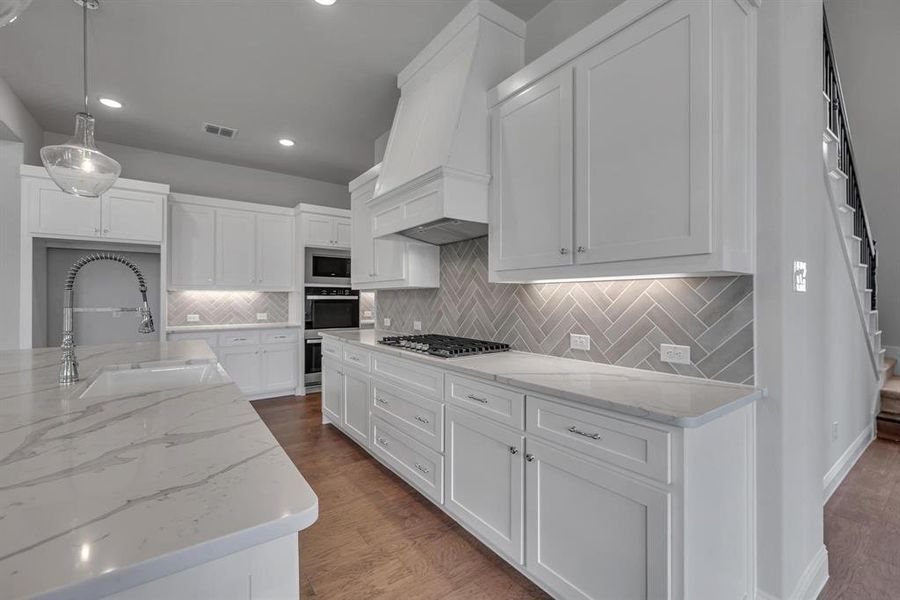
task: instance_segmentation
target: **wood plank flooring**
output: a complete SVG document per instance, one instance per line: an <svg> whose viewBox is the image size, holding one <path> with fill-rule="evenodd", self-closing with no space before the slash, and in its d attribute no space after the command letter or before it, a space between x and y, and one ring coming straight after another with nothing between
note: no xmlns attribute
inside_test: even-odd
<svg viewBox="0 0 900 600"><path fill-rule="evenodd" d="M332 426L322 426L319 394L297 398L291 397L254 402L253 406L318 495L320 504L319 521L300 535L301 557L301 595L304 600L311 598L332 600L393 599L525 600L549 597L453 521L439 509L375 460Z"/></svg>

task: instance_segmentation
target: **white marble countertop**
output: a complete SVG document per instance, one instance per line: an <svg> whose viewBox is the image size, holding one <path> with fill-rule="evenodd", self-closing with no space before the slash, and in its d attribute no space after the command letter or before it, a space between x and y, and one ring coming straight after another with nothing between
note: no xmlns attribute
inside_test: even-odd
<svg viewBox="0 0 900 600"><path fill-rule="evenodd" d="M269 329L296 328L300 328L304 325L298 323L282 322L258 322L260 323L238 324L225 324L213 325L209 324L203 325L184 325L166 326L166 332L169 333L212 332L217 331L244 330Z"/></svg>
<svg viewBox="0 0 900 600"><path fill-rule="evenodd" d="M56 384L60 352L57 348L0 352L0 599L96 598L296 532L311 525L318 516L318 498L236 386L231 383L206 384L163 391L81 399L77 398L101 367L167 361L212 362L216 357L202 340L165 343L122 344L77 348L82 382L64 388Z"/></svg>
<svg viewBox="0 0 900 600"><path fill-rule="evenodd" d="M551 356L514 351L448 359L418 353L378 344L377 340L386 335L393 335L377 330L322 330L321 334L368 349L387 353L532 392L556 397L680 427L697 427L762 397L762 391L753 387Z"/></svg>

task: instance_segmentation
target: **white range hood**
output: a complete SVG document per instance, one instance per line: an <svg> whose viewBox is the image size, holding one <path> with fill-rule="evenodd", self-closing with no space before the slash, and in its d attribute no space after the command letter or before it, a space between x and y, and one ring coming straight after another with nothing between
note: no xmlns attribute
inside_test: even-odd
<svg viewBox="0 0 900 600"><path fill-rule="evenodd" d="M373 236L378 237L404 236L438 245L487 235L488 189L490 178L490 136L486 92L523 66L525 24L522 20L487 0L472 0L397 77L401 95L374 195L370 202Z"/></svg>

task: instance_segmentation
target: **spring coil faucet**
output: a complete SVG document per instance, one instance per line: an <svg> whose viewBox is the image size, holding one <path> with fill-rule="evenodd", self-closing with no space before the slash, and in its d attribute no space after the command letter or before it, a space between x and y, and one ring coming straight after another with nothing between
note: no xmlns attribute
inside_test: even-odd
<svg viewBox="0 0 900 600"><path fill-rule="evenodd" d="M65 283L63 310L63 334L61 346L62 353L59 371L59 384L66 385L79 381L78 365L74 350L75 346L73 326L73 313L88 310L98 312L139 312L141 317L138 332L143 334L152 333L155 329L147 298L147 287L142 273L138 266L123 256L105 252L96 252L79 258L69 269ZM142 297L142 305L138 308L113 308L77 309L73 307L74 287L75 280L80 269L88 264L100 260L107 260L121 263L130 269L135 275L138 281L138 287Z"/></svg>

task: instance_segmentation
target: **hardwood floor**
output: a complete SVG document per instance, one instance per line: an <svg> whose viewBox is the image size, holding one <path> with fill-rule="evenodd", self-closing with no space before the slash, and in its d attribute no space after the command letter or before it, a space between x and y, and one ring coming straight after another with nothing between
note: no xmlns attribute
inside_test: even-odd
<svg viewBox="0 0 900 600"><path fill-rule="evenodd" d="M299 398L291 397L254 402L253 406L318 495L320 504L320 517L316 524L301 533L301 594L304 599L396 599L523 600L549 597L464 530L440 510L330 425L322 426L319 394Z"/></svg>
<svg viewBox="0 0 900 600"><path fill-rule="evenodd" d="M825 542L828 550L830 578L819 600L883 600L900 597L900 479L900 443L876 439L866 451L825 506Z"/></svg>

